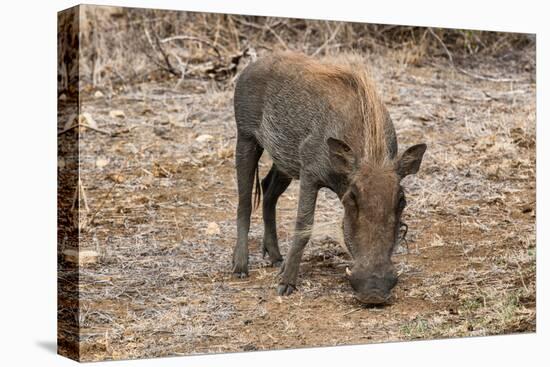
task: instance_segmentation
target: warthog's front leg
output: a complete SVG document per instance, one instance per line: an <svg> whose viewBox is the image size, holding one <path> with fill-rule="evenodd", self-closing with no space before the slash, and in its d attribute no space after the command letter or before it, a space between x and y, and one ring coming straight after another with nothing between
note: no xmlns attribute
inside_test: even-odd
<svg viewBox="0 0 550 367"><path fill-rule="evenodd" d="M319 188L317 184L306 176L301 174L300 182L300 186L298 210L295 229L294 242L289 250L281 270L281 277L278 288L278 295L290 295L296 288L296 282L300 263L305 246L309 240L314 221L314 213L317 195Z"/></svg>

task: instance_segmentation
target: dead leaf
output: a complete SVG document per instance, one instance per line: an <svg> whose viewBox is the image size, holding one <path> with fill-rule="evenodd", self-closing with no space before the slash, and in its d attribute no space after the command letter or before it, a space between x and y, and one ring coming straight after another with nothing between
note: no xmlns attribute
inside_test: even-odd
<svg viewBox="0 0 550 367"><path fill-rule="evenodd" d="M221 232L219 225L215 222L210 222L207 227L205 233L208 235L219 235Z"/></svg>
<svg viewBox="0 0 550 367"><path fill-rule="evenodd" d="M202 143L207 142L213 140L214 137L211 135L207 134L204 134L200 135L195 139L197 142Z"/></svg>
<svg viewBox="0 0 550 367"><path fill-rule="evenodd" d="M232 157L234 153L234 148L230 147L226 148L223 148L219 150L218 150L217 154L219 159L227 159Z"/></svg>
<svg viewBox="0 0 550 367"><path fill-rule="evenodd" d="M101 168L102 168L109 164L110 162L110 160L108 158L104 157L98 157L96 160L96 167Z"/></svg>
<svg viewBox="0 0 550 367"><path fill-rule="evenodd" d="M165 168L160 164L156 162L155 161L153 168L153 175L156 177L162 177L167 178L171 176L171 172Z"/></svg>
<svg viewBox="0 0 550 367"><path fill-rule="evenodd" d="M97 124L95 120L93 118L90 113L85 112L79 115L78 114L78 119L76 114L71 114L67 120L64 126L64 130L68 130L78 125L82 127L84 127L88 126L92 128L96 128L97 130Z"/></svg>
<svg viewBox="0 0 550 367"><path fill-rule="evenodd" d="M484 150L487 148L493 147L495 144L495 136L493 135L488 135L490 136L485 136L479 137L476 143L476 145L479 149L483 149Z"/></svg>
<svg viewBox="0 0 550 367"><path fill-rule="evenodd" d="M93 128L97 128L98 127L96 122L93 118L90 113L89 113L86 112L79 115L79 125L88 126Z"/></svg>
<svg viewBox="0 0 550 367"><path fill-rule="evenodd" d="M126 116L124 112L125 111L119 110L112 110L109 112L109 116L112 118L125 118Z"/></svg>
<svg viewBox="0 0 550 367"><path fill-rule="evenodd" d="M108 175L107 178L112 181L116 183L123 183L125 180L124 176L123 176L120 174L115 173Z"/></svg>

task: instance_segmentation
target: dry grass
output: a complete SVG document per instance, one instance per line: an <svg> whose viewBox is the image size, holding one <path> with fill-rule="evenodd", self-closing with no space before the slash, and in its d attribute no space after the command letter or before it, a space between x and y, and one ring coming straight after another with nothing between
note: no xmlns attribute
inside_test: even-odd
<svg viewBox="0 0 550 367"><path fill-rule="evenodd" d="M90 211L81 213L82 221L94 221L80 232L80 248L99 252L99 262L81 267L78 272L80 311L75 314L62 307L59 315L62 325L77 316L82 360L94 360L267 349L526 332L535 331L535 90L532 48L519 55L497 58L472 49L469 72L515 80L511 82L498 82L472 77L451 68L445 55L416 62L414 47L385 47L383 53L362 48L396 126L401 149L423 141L429 145L420 173L405 180L408 204L403 217L409 226L408 241L393 256L401 276L391 304L382 308L364 308L354 300L343 272L350 259L338 243L336 225L343 207L329 190L320 194L316 215L317 232L305 252L297 293L283 300L275 295L276 270L267 266L259 248L262 236L261 211L254 212L251 230L250 279L233 280L230 273L231 252L235 239L236 188L233 155L236 134L233 119L231 80L219 81L199 77L135 79L124 77L125 83L109 84L110 77L98 78L95 85L84 77L81 105L110 136L92 130L78 129L67 134L81 134L81 177ZM313 24L302 35L311 52L322 54L357 46L342 43L339 35L352 31L355 26L336 28L335 23L311 22L327 29L316 36ZM279 236L283 254L288 250L296 211L297 187L295 181L281 198L278 210ZM239 17L253 25L261 24L265 45L290 44L291 26L299 21ZM218 43L230 52L239 50L231 47L231 27L219 27ZM60 285L77 271L60 259ZM241 31L255 26L236 21L237 17L218 17ZM270 159L262 157L260 172L267 173ZM217 24L213 15L195 15L199 19ZM62 285L61 300L69 300L73 296ZM71 245L70 241L60 241L60 252ZM67 120L61 100L60 122Z"/></svg>
<svg viewBox="0 0 550 367"><path fill-rule="evenodd" d="M440 29L359 23L307 20L286 18L261 17L110 7L82 6L80 28L82 51L79 68L80 79L83 84L101 88L113 93L131 83L151 81L173 76L183 79L187 77L208 77L225 79L233 75L232 65L234 58L247 49L261 53L267 51L292 49L316 56L335 54L345 51L354 50L364 53L387 54L397 58L401 66L418 66L442 57L451 58L456 65L468 66L482 58L509 59L520 57L523 50L534 47L534 35L451 29ZM526 57L524 67L534 68L534 61ZM503 76L489 76L499 78Z"/></svg>

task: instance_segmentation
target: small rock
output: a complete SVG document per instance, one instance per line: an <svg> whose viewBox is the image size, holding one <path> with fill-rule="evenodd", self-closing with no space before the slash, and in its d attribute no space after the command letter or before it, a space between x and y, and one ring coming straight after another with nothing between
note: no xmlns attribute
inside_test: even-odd
<svg viewBox="0 0 550 367"><path fill-rule="evenodd" d="M199 135L195 140L200 143L207 142L213 140L213 136L208 134L201 134L203 135Z"/></svg>
<svg viewBox="0 0 550 367"><path fill-rule="evenodd" d="M104 157L98 157L95 162L97 167L100 168L102 168L109 164L110 160L108 158Z"/></svg>
<svg viewBox="0 0 550 367"><path fill-rule="evenodd" d="M98 90L98 91L95 92L94 95L95 98L102 98L104 96L102 92Z"/></svg>
<svg viewBox="0 0 550 367"><path fill-rule="evenodd" d="M254 345L252 344L248 344L243 347L243 351L255 351L259 349Z"/></svg>
<svg viewBox="0 0 550 367"><path fill-rule="evenodd" d="M90 264L97 263L99 255L96 251L88 250L83 250L79 251L78 249L66 249L63 251L64 261L68 262L81 265L86 264Z"/></svg>
<svg viewBox="0 0 550 367"><path fill-rule="evenodd" d="M164 127L155 127L153 130L154 134L164 139L166 139L170 140L171 138L169 135L170 131L168 128Z"/></svg>
<svg viewBox="0 0 550 367"><path fill-rule="evenodd" d="M63 93L57 98L61 101L65 101L67 98L66 94Z"/></svg>
<svg viewBox="0 0 550 367"><path fill-rule="evenodd" d="M146 175L141 178L141 184L145 185L147 187L151 186L154 182L154 176L150 175Z"/></svg>
<svg viewBox="0 0 550 367"><path fill-rule="evenodd" d="M455 144L454 149L455 147L455 150L463 152L468 152L472 151L472 148L469 146L463 143L457 143L459 144Z"/></svg>
<svg viewBox="0 0 550 367"><path fill-rule="evenodd" d="M97 124L95 120L93 118L90 113L85 112L85 113L80 114L78 120L80 125L87 126L89 126L93 128L97 128Z"/></svg>
<svg viewBox="0 0 550 367"><path fill-rule="evenodd" d="M219 235L221 232L220 228L218 224L214 222L210 222L207 227L205 232L206 232L207 235Z"/></svg>
<svg viewBox="0 0 550 367"><path fill-rule="evenodd" d="M139 150L133 143L129 143L127 144L126 145L127 149L133 154L135 155L136 154L140 151Z"/></svg>
<svg viewBox="0 0 550 367"><path fill-rule="evenodd" d="M154 115L154 112L151 108L147 107L145 108L141 111L142 116L143 115Z"/></svg>
<svg viewBox="0 0 550 367"><path fill-rule="evenodd" d="M112 118L125 118L126 116L124 112L125 111L119 110L113 110L109 112L109 116Z"/></svg>

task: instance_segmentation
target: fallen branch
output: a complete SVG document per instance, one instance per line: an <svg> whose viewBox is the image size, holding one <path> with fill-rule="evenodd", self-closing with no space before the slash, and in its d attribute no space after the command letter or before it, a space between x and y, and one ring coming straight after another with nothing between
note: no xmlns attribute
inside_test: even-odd
<svg viewBox="0 0 550 367"><path fill-rule="evenodd" d="M289 48L285 41L274 31L270 25L266 22L265 25L264 24L266 30L273 35L276 39L287 51Z"/></svg>
<svg viewBox="0 0 550 367"><path fill-rule="evenodd" d="M211 42L207 40L198 37L182 35L178 35L180 36L174 36L166 38L160 40L160 43L165 43L177 40L188 41L193 41L197 42L202 43L212 48L216 53L219 59L223 58L222 57L221 53L218 47Z"/></svg>
<svg viewBox="0 0 550 367"><path fill-rule="evenodd" d="M443 48L446 53L450 63L453 68L455 68L455 66L452 55L444 43L439 36L435 33L431 27L430 28L429 26L428 31L438 42Z"/></svg>
<svg viewBox="0 0 550 367"><path fill-rule="evenodd" d="M319 54L324 48L326 48L329 43L332 42L338 33L341 27L342 23L340 22L335 29L331 34L330 36L311 56L315 56Z"/></svg>
<svg viewBox="0 0 550 367"><path fill-rule="evenodd" d="M165 64L165 66L159 62L153 57L146 53L149 57L157 66L166 71L178 77L181 76L180 72L173 67L166 52L162 47L159 38L155 33L155 39L156 47L147 29L148 28L144 28L145 35L153 51L159 51L163 57Z"/></svg>
<svg viewBox="0 0 550 367"><path fill-rule="evenodd" d="M97 215L101 210L113 191L114 189L118 184L118 182L115 182L112 186L108 193L105 196L103 200L97 209L93 214L88 223L88 226L91 226L93 223Z"/></svg>
<svg viewBox="0 0 550 367"><path fill-rule="evenodd" d="M342 316L346 316L355 312L359 311L359 310L363 309L363 307L359 307L359 308L354 309L343 314Z"/></svg>
<svg viewBox="0 0 550 367"><path fill-rule="evenodd" d="M182 35L174 36L160 40L155 33L154 40L145 28L145 33L152 50L161 54L165 64L159 62L152 56L147 54L158 67L180 78L177 85L181 84L186 74L192 74L197 71L201 74L213 75L217 78L223 78L227 75L232 74L236 69L238 62L246 50L230 58L229 65L225 65L225 61L218 46L207 40L198 37ZM178 40L183 40L194 41L203 43L210 47L215 51L218 58L216 62L211 61L195 66L185 63L175 54L169 54L162 46L162 44ZM176 59L180 66L174 66L169 57ZM223 47L221 51L226 51Z"/></svg>
<svg viewBox="0 0 550 367"><path fill-rule="evenodd" d="M451 66L453 68L459 72L475 79L490 81L495 82L515 82L519 81L518 79L502 78L497 78L484 76L470 72L464 69L457 67L454 62L453 56L440 37L435 33L431 27L428 27L428 31L438 42L442 47L447 55Z"/></svg>
<svg viewBox="0 0 550 367"><path fill-rule="evenodd" d="M455 66L455 69L460 72L475 79L486 80L486 81L497 82L517 82L521 81L519 79L503 78L497 78L485 76L473 73L461 68Z"/></svg>
<svg viewBox="0 0 550 367"><path fill-rule="evenodd" d="M78 124L73 125L68 128L65 129L60 132L58 132L58 136L62 135L63 134L76 128L83 127L89 129L111 136L111 133L108 131L94 127L91 126L86 124L82 124L78 123Z"/></svg>

